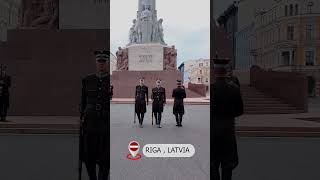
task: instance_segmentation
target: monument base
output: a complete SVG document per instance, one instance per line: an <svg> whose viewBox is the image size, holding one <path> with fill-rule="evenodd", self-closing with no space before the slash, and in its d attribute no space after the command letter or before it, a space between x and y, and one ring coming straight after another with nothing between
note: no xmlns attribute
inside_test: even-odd
<svg viewBox="0 0 320 180"><path fill-rule="evenodd" d="M162 86L166 88L166 94L167 98L171 98L173 89L177 87L176 82L176 80L180 79L181 81L182 77L182 74L177 70L173 70L175 71L113 71L111 78L111 81L114 87L114 98L134 98L135 96L135 88L139 83L139 78L144 76L145 80L145 85L149 87L149 98L151 95L151 89L157 85L155 83L158 78L162 80ZM187 96L188 98L199 97L203 97L195 92L189 91L187 88Z"/></svg>

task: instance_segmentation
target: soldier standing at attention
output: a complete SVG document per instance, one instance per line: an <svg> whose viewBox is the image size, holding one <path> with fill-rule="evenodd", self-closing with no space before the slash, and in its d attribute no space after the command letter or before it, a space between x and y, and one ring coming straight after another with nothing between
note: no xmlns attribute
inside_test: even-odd
<svg viewBox="0 0 320 180"><path fill-rule="evenodd" d="M100 166L99 167L98 180L107 180L109 175L110 163L110 101L112 94L110 86L110 76L108 72L109 68L109 51L95 51L97 73L87 75L82 81L81 111L80 109L83 131L83 143L81 151L81 158L86 166L88 174L90 180L97 180L96 165Z"/></svg>
<svg viewBox="0 0 320 180"><path fill-rule="evenodd" d="M173 113L175 115L176 119L176 126L181 127L182 127L182 119L185 112L184 107L184 98L186 98L186 94L185 89L182 85L182 81L181 80L177 80L177 85L178 87L173 90L172 97L174 98Z"/></svg>
<svg viewBox="0 0 320 180"><path fill-rule="evenodd" d="M148 95L148 87L144 85L144 78L141 77L139 80L139 85L136 86L135 95L135 113L137 114L140 126L141 129L143 126L144 115L146 112L146 106L147 106L149 102Z"/></svg>
<svg viewBox="0 0 320 180"><path fill-rule="evenodd" d="M166 99L165 88L163 87L161 87L161 80L157 80L156 83L156 87L152 89L151 99L153 100L152 107L152 112L155 118L157 127L160 128L161 128L161 122L162 114L164 107L164 106L166 103Z"/></svg>
<svg viewBox="0 0 320 180"><path fill-rule="evenodd" d="M0 72L0 121L6 121L7 111L9 107L9 89L11 85L11 77L6 74L6 67L4 67L1 63Z"/></svg>
<svg viewBox="0 0 320 180"><path fill-rule="evenodd" d="M239 86L229 81L227 73L225 66L229 61L228 59L220 59L216 58L214 61L214 71L215 81L212 85L212 93L211 98L212 104L211 108L212 116L212 128L211 132L214 134L211 136L213 151L213 162L212 166L213 168L213 180L220 180L220 167L221 169L221 180L232 180L232 171L237 167L238 163L238 156L236 139L235 132L235 118L243 114L243 103L241 95Z"/></svg>

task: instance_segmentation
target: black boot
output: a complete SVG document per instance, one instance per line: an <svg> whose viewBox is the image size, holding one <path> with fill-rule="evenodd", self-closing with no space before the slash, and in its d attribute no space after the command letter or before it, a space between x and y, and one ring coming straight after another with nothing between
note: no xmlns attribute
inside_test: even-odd
<svg viewBox="0 0 320 180"><path fill-rule="evenodd" d="M175 114L176 122L176 126L179 127L179 119L178 114Z"/></svg>
<svg viewBox="0 0 320 180"><path fill-rule="evenodd" d="M161 113L159 111L158 116L158 128L161 128L161 124L160 126L161 122Z"/></svg>
<svg viewBox="0 0 320 180"><path fill-rule="evenodd" d="M182 120L183 116L184 115L180 114L179 123L179 127L182 127Z"/></svg>
<svg viewBox="0 0 320 180"><path fill-rule="evenodd" d="M145 113L142 113L140 114L141 118L140 128L144 127L143 126L144 114Z"/></svg>
<svg viewBox="0 0 320 180"><path fill-rule="evenodd" d="M222 168L221 173L221 179L224 180L232 180L232 169L230 168Z"/></svg>

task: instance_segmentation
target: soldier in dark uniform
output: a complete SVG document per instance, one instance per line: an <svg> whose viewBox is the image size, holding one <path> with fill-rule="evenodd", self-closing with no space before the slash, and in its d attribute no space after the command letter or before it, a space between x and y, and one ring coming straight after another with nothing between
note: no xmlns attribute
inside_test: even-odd
<svg viewBox="0 0 320 180"><path fill-rule="evenodd" d="M182 86L182 84L181 80L177 80L177 85L178 87L173 90L172 97L174 98L173 113L175 115L176 119L176 126L181 127L182 127L182 119L185 112L184 107L184 98L186 98L186 92L184 86Z"/></svg>
<svg viewBox="0 0 320 180"><path fill-rule="evenodd" d="M213 159L212 163L213 169L213 180L220 180L220 174L219 170L221 167L221 180L232 180L232 172L234 168L238 165L238 156L236 140L235 131L235 117L240 116L243 112L243 103L239 87L233 83L228 80L227 71L225 67L229 60L216 58L218 59L214 59L214 71L215 81L213 84L211 98L212 104L211 108L213 125L212 130L213 136L212 134Z"/></svg>
<svg viewBox="0 0 320 180"><path fill-rule="evenodd" d="M9 89L11 85L11 78L6 73L6 66L5 68L2 64L0 70L0 121L6 121L7 111L9 107Z"/></svg>
<svg viewBox="0 0 320 180"><path fill-rule="evenodd" d="M151 99L153 100L152 105L152 112L155 118L157 127L160 128L161 128L161 124L162 114L164 107L164 106L166 103L166 97L165 88L163 87L161 87L161 80L157 80L156 83L156 87L152 89Z"/></svg>
<svg viewBox="0 0 320 180"><path fill-rule="evenodd" d="M144 85L144 78L141 77L139 80L139 85L136 86L135 95L135 113L137 114L139 122L140 128L144 127L143 126L144 115L146 112L146 106L147 106L149 102L148 93L148 87Z"/></svg>
<svg viewBox="0 0 320 180"><path fill-rule="evenodd" d="M81 117L83 130L83 135L82 158L84 163L85 163L90 180L97 180L96 165L100 166L99 167L98 180L107 180L109 175L110 163L110 121L110 100L112 94L110 84L109 65L109 55L108 51L95 51L97 72L96 73L87 75L82 81L81 113Z"/></svg>

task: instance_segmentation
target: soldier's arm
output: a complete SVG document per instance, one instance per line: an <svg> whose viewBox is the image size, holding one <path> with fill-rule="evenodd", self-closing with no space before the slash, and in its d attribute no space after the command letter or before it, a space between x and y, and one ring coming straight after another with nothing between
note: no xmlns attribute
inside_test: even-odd
<svg viewBox="0 0 320 180"><path fill-rule="evenodd" d="M153 89L151 92L151 100L153 100L154 99L153 94Z"/></svg>
<svg viewBox="0 0 320 180"><path fill-rule="evenodd" d="M113 85L111 85L110 88L110 93L109 91L110 96L110 100L112 100L113 94Z"/></svg>
<svg viewBox="0 0 320 180"><path fill-rule="evenodd" d="M164 87L164 102L166 105L166 91Z"/></svg>
<svg viewBox="0 0 320 180"><path fill-rule="evenodd" d="M137 96L137 86L135 89L135 99Z"/></svg>
<svg viewBox="0 0 320 180"><path fill-rule="evenodd" d="M148 105L149 101L148 90L148 86L146 89L146 95L147 101L146 101Z"/></svg>
<svg viewBox="0 0 320 180"><path fill-rule="evenodd" d="M244 112L244 107L242 97L240 90L239 88L237 91L237 93L235 97L235 102L236 108L235 106L236 110L235 117L241 116Z"/></svg>
<svg viewBox="0 0 320 180"><path fill-rule="evenodd" d="M8 87L11 87L11 78L12 77L8 76Z"/></svg>
<svg viewBox="0 0 320 180"><path fill-rule="evenodd" d="M186 92L184 88L183 91L183 98L186 98Z"/></svg>
<svg viewBox="0 0 320 180"><path fill-rule="evenodd" d="M84 78L82 81L82 89L81 100L80 109L81 117L83 116L85 108L86 108L87 103L87 99L86 96L87 98L86 89L86 81Z"/></svg>

